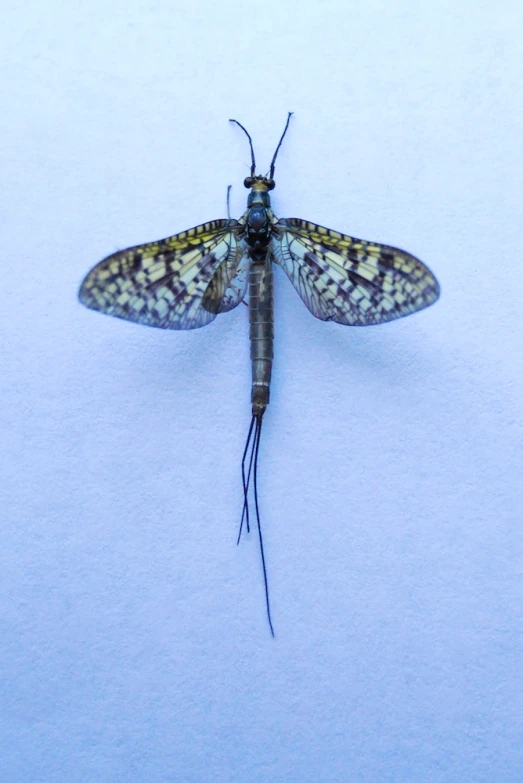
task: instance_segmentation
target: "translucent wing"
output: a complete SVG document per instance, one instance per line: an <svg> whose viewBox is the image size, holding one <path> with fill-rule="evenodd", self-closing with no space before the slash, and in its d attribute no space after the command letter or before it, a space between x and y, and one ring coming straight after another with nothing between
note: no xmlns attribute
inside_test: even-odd
<svg viewBox="0 0 523 783"><path fill-rule="evenodd" d="M236 261L236 270L232 277L230 275L232 269L228 269L227 263L219 266L206 291L203 301L203 306L210 312L222 313L231 310L244 300L247 290L249 260L248 256L245 254L240 257L240 261Z"/></svg>
<svg viewBox="0 0 523 783"><path fill-rule="evenodd" d="M237 236L237 220L215 220L163 240L133 247L115 253L103 260L90 271L82 283L79 294L80 301L88 307L117 317L147 325L169 329L192 329L207 325L219 313L234 308L243 298L245 287L241 288L241 276L235 288L230 289L243 255L243 243Z"/></svg>
<svg viewBox="0 0 523 783"><path fill-rule="evenodd" d="M411 254L397 248L354 238L297 218L278 221L275 227L275 235L271 241L271 250L275 261L283 268L309 310L321 320L356 326L378 324L402 317L431 305L439 296L438 282L427 267Z"/></svg>

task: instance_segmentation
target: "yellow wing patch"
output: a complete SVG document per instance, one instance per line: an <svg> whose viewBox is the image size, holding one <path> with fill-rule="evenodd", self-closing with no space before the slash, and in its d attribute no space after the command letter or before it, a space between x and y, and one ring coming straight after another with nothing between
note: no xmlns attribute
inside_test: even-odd
<svg viewBox="0 0 523 783"><path fill-rule="evenodd" d="M275 261L283 268L309 310L320 319L349 325L360 326L382 323L402 317L428 306L436 301L439 295L439 285L430 270L418 259L406 252L397 248L354 238L301 219L291 218L278 221L271 244L271 250Z"/></svg>
<svg viewBox="0 0 523 783"><path fill-rule="evenodd" d="M80 301L92 309L124 319L155 327L173 329L191 329L203 326L213 320L218 313L236 306L243 298L246 287L239 285L231 289L230 284L235 276L244 252L243 244L237 235L239 222L232 220L215 220L168 238L116 252L102 261L91 270L82 283L79 294Z"/></svg>

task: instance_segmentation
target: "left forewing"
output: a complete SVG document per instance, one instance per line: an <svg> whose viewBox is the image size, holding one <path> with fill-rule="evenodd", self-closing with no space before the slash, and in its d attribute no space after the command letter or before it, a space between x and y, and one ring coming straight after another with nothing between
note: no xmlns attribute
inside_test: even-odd
<svg viewBox="0 0 523 783"><path fill-rule="evenodd" d="M243 253L243 243L238 238L237 220L215 220L163 240L133 247L113 254L102 261L91 270L82 283L79 294L80 301L88 307L123 319L166 329L192 329L207 325L219 313L237 306L243 297L244 288L241 275L238 286L232 287Z"/></svg>
<svg viewBox="0 0 523 783"><path fill-rule="evenodd" d="M274 259L284 270L309 310L321 320L356 326L379 324L402 317L431 305L439 296L438 282L428 268L414 256L397 248L354 238L297 218L281 220L275 225L271 248Z"/></svg>

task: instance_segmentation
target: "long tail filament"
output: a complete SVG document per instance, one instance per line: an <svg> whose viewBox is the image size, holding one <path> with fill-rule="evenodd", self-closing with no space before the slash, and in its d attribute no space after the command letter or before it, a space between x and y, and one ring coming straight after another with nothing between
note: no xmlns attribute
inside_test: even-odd
<svg viewBox="0 0 523 783"><path fill-rule="evenodd" d="M259 542L263 573L265 592L267 616L271 633L274 638L274 631L271 616L267 574L259 512L257 479L258 457L262 423L262 415L253 415L247 438L242 460L242 477L244 496L244 502L237 543L239 543L245 521L247 532L250 532L249 503L249 490L251 483L251 474L253 478L254 501Z"/></svg>

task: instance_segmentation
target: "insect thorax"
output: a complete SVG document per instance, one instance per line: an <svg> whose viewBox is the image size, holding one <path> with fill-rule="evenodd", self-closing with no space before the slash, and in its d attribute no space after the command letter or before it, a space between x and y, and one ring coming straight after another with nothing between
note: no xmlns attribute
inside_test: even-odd
<svg viewBox="0 0 523 783"><path fill-rule="evenodd" d="M245 226L245 239L251 251L251 258L256 261L256 256L260 255L265 259L265 252L271 239L273 231L272 226L269 194L265 191L256 190L252 190L248 197L248 207Z"/></svg>

